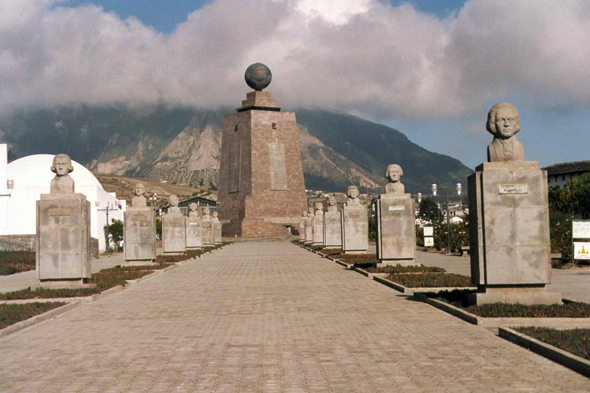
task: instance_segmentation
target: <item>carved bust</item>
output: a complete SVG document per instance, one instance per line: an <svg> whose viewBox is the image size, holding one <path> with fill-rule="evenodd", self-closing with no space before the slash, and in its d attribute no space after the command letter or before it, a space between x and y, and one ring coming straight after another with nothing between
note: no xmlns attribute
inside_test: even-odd
<svg viewBox="0 0 590 393"><path fill-rule="evenodd" d="M189 211L188 216L191 217L199 217L199 214L198 209L199 205L197 203L193 202L191 202L188 207L189 207Z"/></svg>
<svg viewBox="0 0 590 393"><path fill-rule="evenodd" d="M405 192L405 186L401 183L401 179L403 176L403 170L398 164L392 164L387 167L385 175L389 182L385 187L385 193L395 195L403 195Z"/></svg>
<svg viewBox="0 0 590 393"><path fill-rule="evenodd" d="M137 183L134 187L134 195L131 202L132 203L132 207L136 208L137 207L145 207L147 206L146 199L143 194L145 193L145 189L143 184L141 183Z"/></svg>
<svg viewBox="0 0 590 393"><path fill-rule="evenodd" d="M324 214L323 207L323 203L321 202L316 202L315 205L315 216L321 216Z"/></svg>
<svg viewBox="0 0 590 393"><path fill-rule="evenodd" d="M360 193L358 189L358 187L353 185L348 187L347 194L348 198L347 202L347 206L360 206L361 204L359 198Z"/></svg>
<svg viewBox="0 0 590 393"><path fill-rule="evenodd" d="M308 211L307 216L308 218L312 218L314 215L314 208L312 204L311 203L308 207Z"/></svg>
<svg viewBox="0 0 590 393"><path fill-rule="evenodd" d="M211 219L211 213L209 207L205 206L202 211L203 216L203 220L204 219L208 220Z"/></svg>
<svg viewBox="0 0 590 393"><path fill-rule="evenodd" d="M338 210L338 208L336 198L334 195L330 195L328 199L328 209L327 207L328 212L337 212Z"/></svg>
<svg viewBox="0 0 590 393"><path fill-rule="evenodd" d="M74 181L69 175L74 169L69 156L65 154L59 154L54 156L51 171L57 175L51 180L50 187L50 194L74 193Z"/></svg>
<svg viewBox="0 0 590 393"><path fill-rule="evenodd" d="M489 112L486 128L494 137L493 141L488 147L488 162L509 161L524 161L524 151L523 146L517 139L515 134L520 131L520 121L519 114L515 106L506 102L502 102L493 106Z"/></svg>
<svg viewBox="0 0 590 393"><path fill-rule="evenodd" d="M179 206L179 200L177 196L173 194L169 196L169 200L170 206L168 209L168 214L181 214L181 211Z"/></svg>
<svg viewBox="0 0 590 393"><path fill-rule="evenodd" d="M211 220L212 219L214 221L218 221L218 213L217 211L213 211L212 216Z"/></svg>
<svg viewBox="0 0 590 393"><path fill-rule="evenodd" d="M302 218L306 218L308 213L305 211L302 213Z"/></svg>

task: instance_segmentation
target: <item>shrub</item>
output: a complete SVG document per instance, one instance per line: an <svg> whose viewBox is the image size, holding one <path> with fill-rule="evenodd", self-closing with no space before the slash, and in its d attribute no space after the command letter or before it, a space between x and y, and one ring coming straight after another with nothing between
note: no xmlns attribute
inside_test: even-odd
<svg viewBox="0 0 590 393"><path fill-rule="evenodd" d="M451 273L426 273L424 274L391 274L386 278L391 281L396 282L406 287L412 288L421 287L467 287L471 286L471 278L467 276Z"/></svg>
<svg viewBox="0 0 590 393"><path fill-rule="evenodd" d="M35 316L64 305L66 303L60 302L50 302L44 303L34 302L36 303L16 304L0 304L0 330L8 326Z"/></svg>
<svg viewBox="0 0 590 393"><path fill-rule="evenodd" d="M0 251L0 275L8 275L25 271L34 270L36 267L35 252L23 251Z"/></svg>
<svg viewBox="0 0 590 393"><path fill-rule="evenodd" d="M522 327L518 328L515 328L515 330L561 349L572 353L585 359L590 360L590 329L577 329L561 330L548 328L530 327Z"/></svg>

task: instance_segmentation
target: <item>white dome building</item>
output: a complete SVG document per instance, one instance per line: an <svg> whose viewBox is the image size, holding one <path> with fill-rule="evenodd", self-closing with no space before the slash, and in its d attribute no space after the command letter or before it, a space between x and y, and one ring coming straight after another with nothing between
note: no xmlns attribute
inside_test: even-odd
<svg viewBox="0 0 590 393"><path fill-rule="evenodd" d="M34 235L36 231L36 201L40 199L40 194L48 194L50 190L50 183L55 174L50 170L54 155L41 154L28 156L16 160L7 165L4 178L2 168L4 161L0 158L0 189L4 189L7 179L13 181L13 188L10 197L0 196L0 235ZM114 193L107 193L93 174L82 165L72 160L74 171L70 173L75 183L75 192L85 195L91 206L91 237L98 239L99 243L99 250L105 250L106 246L104 227L106 223L106 212L98 209L104 209L108 206L114 209L109 211L109 221L116 219L123 220L123 213L126 208L126 201L119 201ZM0 145L5 150L7 145Z"/></svg>

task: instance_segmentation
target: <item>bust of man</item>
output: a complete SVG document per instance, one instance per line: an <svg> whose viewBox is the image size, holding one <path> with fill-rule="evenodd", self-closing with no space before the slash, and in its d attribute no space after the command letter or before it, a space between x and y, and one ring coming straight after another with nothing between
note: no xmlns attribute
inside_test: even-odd
<svg viewBox="0 0 590 393"><path fill-rule="evenodd" d="M212 214L212 219L213 221L217 221L219 220L218 217L218 213L217 211L213 211Z"/></svg>
<svg viewBox="0 0 590 393"><path fill-rule="evenodd" d="M203 214L203 219L207 219L207 220L211 219L211 213L209 207L205 206L207 207L204 207L202 212Z"/></svg>
<svg viewBox="0 0 590 393"><path fill-rule="evenodd" d="M132 203L132 207L136 208L137 207L145 207L147 206L146 199L143 194L145 193L145 189L143 184L141 183L137 183L134 187L134 195L131 202Z"/></svg>
<svg viewBox="0 0 590 393"><path fill-rule="evenodd" d="M328 209L327 207L328 212L337 212L338 210L338 208L336 198L334 195L330 195L328 199Z"/></svg>
<svg viewBox="0 0 590 393"><path fill-rule="evenodd" d="M321 216L324 214L323 207L323 203L321 202L316 202L315 205L315 216Z"/></svg>
<svg viewBox="0 0 590 393"><path fill-rule="evenodd" d="M308 207L308 211L307 216L308 218L312 218L314 215L314 208L312 204L311 203Z"/></svg>
<svg viewBox="0 0 590 393"><path fill-rule="evenodd" d="M170 208L169 206L168 210L168 214L181 214L181 211L179 206L179 200L177 196L173 194L169 197Z"/></svg>
<svg viewBox="0 0 590 393"><path fill-rule="evenodd" d="M69 175L74 169L69 156L65 154L59 154L54 156L51 171L57 175L51 180L50 187L50 194L74 193L74 181Z"/></svg>
<svg viewBox="0 0 590 393"><path fill-rule="evenodd" d="M389 182L385 187L385 193L393 195L403 195L405 192L405 186L401 183L401 179L403 176L403 170L398 164L392 164L387 167L385 175Z"/></svg>
<svg viewBox="0 0 590 393"><path fill-rule="evenodd" d="M191 202L188 207L189 207L189 211L188 216L191 217L199 217L198 208L198 204L194 202Z"/></svg>
<svg viewBox="0 0 590 393"><path fill-rule="evenodd" d="M306 218L308 213L305 211L302 213L302 218Z"/></svg>
<svg viewBox="0 0 590 393"><path fill-rule="evenodd" d="M360 206L361 204L359 198L360 193L358 189L358 187L353 185L348 187L347 194L348 198L347 202L347 206Z"/></svg>
<svg viewBox="0 0 590 393"><path fill-rule="evenodd" d="M515 106L506 102L502 102L493 106L489 112L486 128L494 137L493 141L488 147L488 162L509 161L524 161L524 151L523 146L516 138L515 134L520 131L520 121L519 114Z"/></svg>

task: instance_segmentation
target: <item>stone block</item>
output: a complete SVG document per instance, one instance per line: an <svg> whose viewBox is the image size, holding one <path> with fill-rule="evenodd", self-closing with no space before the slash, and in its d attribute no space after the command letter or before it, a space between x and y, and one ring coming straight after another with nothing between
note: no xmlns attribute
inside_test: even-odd
<svg viewBox="0 0 590 393"><path fill-rule="evenodd" d="M341 212L337 211L332 212L326 212L324 215L324 248L342 248L342 221Z"/></svg>
<svg viewBox="0 0 590 393"><path fill-rule="evenodd" d="M301 218L300 221L298 230L299 234L298 238L300 242L303 241L304 243L305 239L305 223L306 218Z"/></svg>
<svg viewBox="0 0 590 393"><path fill-rule="evenodd" d="M90 234L90 204L83 194L71 193L67 194L42 194L40 199L37 203L36 266L37 276L40 281L59 280L82 281L91 277Z"/></svg>
<svg viewBox="0 0 590 393"><path fill-rule="evenodd" d="M196 216L190 216L185 218L186 234L186 249L200 249L202 246L202 221L200 217Z"/></svg>
<svg viewBox="0 0 590 393"><path fill-rule="evenodd" d="M368 216L366 206L344 206L342 213L342 250L345 252L368 252Z"/></svg>
<svg viewBox="0 0 590 393"><path fill-rule="evenodd" d="M323 246L324 242L324 230L323 226L324 222L324 216L322 215L318 215L316 214L313 218L313 245L319 245Z"/></svg>
<svg viewBox="0 0 590 393"><path fill-rule="evenodd" d="M414 209L414 201L409 194L396 195L382 194L377 201L377 256L381 263L387 265L414 265L416 241L415 216Z"/></svg>
<svg viewBox="0 0 590 393"><path fill-rule="evenodd" d="M156 259L156 222L155 211L150 207L130 207L124 214L124 222L125 228L124 235L125 241L124 252L126 261L152 261Z"/></svg>
<svg viewBox="0 0 590 393"><path fill-rule="evenodd" d="M312 244L313 242L313 217L308 217L307 219L306 217L305 236L305 243L308 244Z"/></svg>
<svg viewBox="0 0 590 393"><path fill-rule="evenodd" d="M214 220L208 219L203 219L202 222L202 245L205 246L213 246L214 242L213 221Z"/></svg>
<svg viewBox="0 0 590 393"><path fill-rule="evenodd" d="M186 240L185 217L180 214L168 214L163 216L162 234L163 252L166 253L182 253L186 251Z"/></svg>
<svg viewBox="0 0 590 393"><path fill-rule="evenodd" d="M219 220L214 220L212 224L213 239L213 243L216 244L222 244L222 224Z"/></svg>
<svg viewBox="0 0 590 393"><path fill-rule="evenodd" d="M487 287L484 292L473 293L468 295L468 302L472 305L477 305L497 303L502 303L530 305L547 305L562 304L561 292L547 292L544 287L517 287L499 288Z"/></svg>

